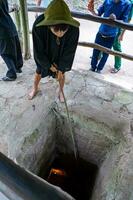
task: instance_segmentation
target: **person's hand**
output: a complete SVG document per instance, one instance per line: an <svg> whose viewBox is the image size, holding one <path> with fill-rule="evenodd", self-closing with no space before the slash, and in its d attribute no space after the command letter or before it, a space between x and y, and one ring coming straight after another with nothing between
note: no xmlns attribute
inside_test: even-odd
<svg viewBox="0 0 133 200"><path fill-rule="evenodd" d="M93 10L94 12L94 0L90 0L88 3L88 10L92 12Z"/></svg>
<svg viewBox="0 0 133 200"><path fill-rule="evenodd" d="M57 69L54 65L51 65L50 70L53 72L57 73L58 70Z"/></svg>
<svg viewBox="0 0 133 200"><path fill-rule="evenodd" d="M116 15L112 13L111 15L110 13L109 19L114 20L116 20Z"/></svg>
<svg viewBox="0 0 133 200"><path fill-rule="evenodd" d="M58 71L57 76L57 80L59 81L63 79L64 78L64 74L60 71Z"/></svg>

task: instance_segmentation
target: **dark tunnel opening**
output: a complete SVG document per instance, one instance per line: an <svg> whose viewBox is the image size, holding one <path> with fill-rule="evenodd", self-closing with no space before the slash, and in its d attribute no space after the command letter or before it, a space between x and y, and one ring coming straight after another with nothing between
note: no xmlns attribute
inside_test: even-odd
<svg viewBox="0 0 133 200"><path fill-rule="evenodd" d="M50 183L57 186L61 187L61 188L72 196L77 200L87 200L91 199L92 194L98 170L98 167L94 164L90 163L86 161L81 158L76 159L72 157L74 156L61 154L57 156L56 156L53 162L47 172L47 174L44 170L45 168L46 167L42 166L39 176L46 180Z"/></svg>

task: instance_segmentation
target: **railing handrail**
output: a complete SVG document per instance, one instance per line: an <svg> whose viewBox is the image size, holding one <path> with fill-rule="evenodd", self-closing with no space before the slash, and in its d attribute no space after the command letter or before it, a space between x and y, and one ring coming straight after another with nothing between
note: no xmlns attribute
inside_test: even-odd
<svg viewBox="0 0 133 200"><path fill-rule="evenodd" d="M127 23L117 20L112 20L108 18L104 18L99 16L95 16L91 14L87 13L83 13L79 12L71 11L72 16L76 18L92 21L99 23L103 23L109 25L121 28L127 30L133 31L133 24L129 23ZM85 47L89 47L98 49L102 51L115 56L119 56L126 59L133 61L133 56L120 52L111 50L111 49L103 47L103 46L98 45L94 43L84 42L79 41L78 45ZM28 4L27 9L28 7L28 12L40 12L40 13L45 11L46 9L46 8L38 6L29 6ZM16 10L16 6L13 7L15 8L14 10L12 6L12 11L14 11Z"/></svg>
<svg viewBox="0 0 133 200"><path fill-rule="evenodd" d="M98 23L102 23L113 26L128 30L133 31L133 24L129 23L126 23L119 20L113 20L106 17L95 16L91 14L87 13L83 13L74 11L71 11L72 16L76 18L87 20L93 21ZM38 6L28 6L28 12L43 12L47 9L46 8ZM9 11L11 12L20 10L19 9L18 7L14 5L15 6L10 7L13 8Z"/></svg>
<svg viewBox="0 0 133 200"><path fill-rule="evenodd" d="M76 18L87 20L94 21L94 22L108 24L108 25L120 27L120 28L128 30L133 31L133 24L126 23L119 20L112 20L108 18L97 16L95 16L91 14L83 13L79 12L71 11L72 16ZM28 6L28 11L31 12L43 12L47 9L46 8L35 6Z"/></svg>
<svg viewBox="0 0 133 200"><path fill-rule="evenodd" d="M94 48L106 53L109 54L116 56L121 57L128 60L133 61L133 56L132 56L128 54L113 50L110 49L95 43L85 42L79 41L78 44L79 46L86 47Z"/></svg>

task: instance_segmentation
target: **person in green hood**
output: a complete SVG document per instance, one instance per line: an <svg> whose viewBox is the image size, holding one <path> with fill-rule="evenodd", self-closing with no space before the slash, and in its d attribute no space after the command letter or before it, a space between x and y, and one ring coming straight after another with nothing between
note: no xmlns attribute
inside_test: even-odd
<svg viewBox="0 0 133 200"><path fill-rule="evenodd" d="M33 45L34 57L37 67L34 79L34 83L32 91L29 94L29 98L30 100L34 98L38 91L38 87L41 79L47 76L51 76L59 81L60 86L59 93L59 101L64 102L63 96L61 92L63 90L65 79L65 72L70 71L72 66L76 50L78 44L79 32L79 22L72 18L70 11L66 3L62 0L53 0L49 5L46 10L45 14L40 15L36 20L33 26L32 34L33 36Z"/></svg>

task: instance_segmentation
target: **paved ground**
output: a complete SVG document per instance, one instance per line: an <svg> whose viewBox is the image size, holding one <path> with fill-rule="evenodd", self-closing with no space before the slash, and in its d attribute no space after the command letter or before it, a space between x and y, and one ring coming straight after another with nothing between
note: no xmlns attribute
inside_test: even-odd
<svg viewBox="0 0 133 200"><path fill-rule="evenodd" d="M114 60L113 56L110 56L107 62L102 74L97 74L98 77L117 84L127 88L133 90L133 70L132 61L130 61L123 59L122 61L123 63L121 71L120 71L116 74L111 74L110 71L113 66L114 62ZM91 60L90 58L92 54L92 48L78 47L75 59L73 66L73 69L80 70L78 71L85 70L89 70L90 66L90 62ZM80 30L80 41L86 41L93 42L95 38L96 33L98 29L99 24L97 23L91 22L84 20L80 20L81 24ZM35 70L35 64L33 60L32 59L30 60L25 62L23 70L23 76L19 74L19 80L28 84L29 79L30 79L30 83L32 81L34 72ZM125 35L124 40L122 43L123 48L123 52L127 53L132 55L132 38L133 32L131 31L126 31ZM4 75L6 71L6 67L4 63L0 57L0 76ZM0 89L0 93L1 95L1 91L5 90L7 84L3 83L5 84L1 84ZM30 19L33 19L34 22L34 16L30 14ZM30 23L30 28L31 30L32 23ZM88 71L88 73L94 73L89 71ZM31 47L32 49L32 45L31 43Z"/></svg>
<svg viewBox="0 0 133 200"><path fill-rule="evenodd" d="M103 78L107 80L123 86L130 89L133 88L133 62L125 59L122 60L122 69L116 74L111 74L110 71L114 64L114 57L111 55L110 55L102 74ZM93 42L95 38L96 33L98 29L99 25L97 22L97 24L93 22L89 22L85 20L82 20L81 23L81 29L80 40L82 41L86 41ZM90 57L92 53L92 49L91 48L87 48L79 47L78 48L75 61L76 63L76 68L80 68L87 69L87 71L90 66L90 62L92 60L88 57ZM133 47L132 40L133 32L131 31L127 31L126 30L124 39L122 43L123 52L127 53L128 54L133 55L133 50L132 52ZM130 23L133 23L133 19L132 22Z"/></svg>

